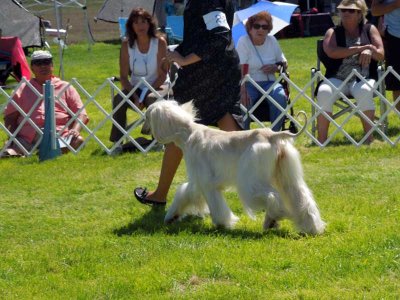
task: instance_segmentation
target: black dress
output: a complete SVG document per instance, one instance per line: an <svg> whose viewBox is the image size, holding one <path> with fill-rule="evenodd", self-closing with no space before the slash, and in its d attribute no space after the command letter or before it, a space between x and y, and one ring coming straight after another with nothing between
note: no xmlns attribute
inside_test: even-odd
<svg viewBox="0 0 400 300"><path fill-rule="evenodd" d="M231 41L231 31L224 27L217 27L208 31L202 16L214 11L221 11L225 13L228 24L232 28L234 10L230 0L189 0L186 5L184 13L184 32L183 41L176 49L183 57L193 53L202 58L201 61L186 66L180 69L178 74L179 76L174 89L174 97L180 104L192 100L198 111L199 123L207 125L215 125L227 112L231 113L241 127L241 113L239 105L240 97L240 84L241 75L239 65L239 59Z"/></svg>

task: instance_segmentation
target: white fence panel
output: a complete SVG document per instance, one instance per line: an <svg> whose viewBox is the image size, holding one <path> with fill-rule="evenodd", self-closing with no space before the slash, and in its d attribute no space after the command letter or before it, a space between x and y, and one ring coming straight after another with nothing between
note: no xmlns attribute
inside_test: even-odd
<svg viewBox="0 0 400 300"><path fill-rule="evenodd" d="M255 105L249 111L241 104L241 108L245 118L251 118L256 127L272 127L277 121L267 125L252 114L262 101L270 101L281 111L280 117L285 116L299 127L304 126L290 114L291 107L296 111L305 108L315 113L308 114L308 120L307 129L305 133L311 141L320 147L324 147L331 143L336 135L341 134L353 145L358 147L365 143L371 134L379 135L382 140L392 146L399 144L400 135L388 136L387 131L387 119L400 118L400 113L396 108L396 104L400 102L400 98L393 102L387 99L384 94L378 88L382 85L387 74L391 73L400 80L400 77L390 66L381 76L374 86L374 96L381 104L377 120L373 122L368 119L349 98L338 89L334 88L335 94L340 95L351 108L350 112L339 120L333 119L323 111L311 94L318 82L325 79L324 75L319 71L314 72L312 78L302 88L284 73L280 74L276 81L267 91L263 91L261 87L247 74L242 83L250 82L260 91L262 95ZM129 98L136 89L144 83L159 99L164 99L152 86L143 79L139 82L129 94L125 95L112 78L108 78L92 93L88 92L75 77L70 83L79 92L90 119L90 112L95 110L102 116L94 121L85 124L74 115L70 109L62 104L71 116L71 120L64 127L68 127L75 121L80 122L85 139L84 143L76 150L69 146L69 150L76 154L83 150L88 143L95 142L101 150L111 156L124 141L130 141L141 153L146 153L154 149L156 143L155 139L151 144L144 148L132 136L133 132L143 124L145 115ZM0 140L4 142L0 147L0 156L13 142L21 149L26 156L32 156L38 148L43 131L30 118L34 109L45 98L27 80L23 79L10 94L0 87L0 115L3 116L6 105L13 105L23 117L23 121L13 133L5 127L2 116L0 120ZM31 89L37 97L34 102L34 106L26 113L17 105L13 99L15 92L22 84L26 84L27 88ZM291 103L285 108L281 107L269 94L275 84L279 83L282 79L286 81L290 90ZM122 128L113 118L114 112L126 102L136 114L136 120L127 128ZM350 133L346 131L345 127L356 115L365 120L373 127L357 141ZM16 138L25 121L30 123L39 137L31 149L26 149ZM324 115L334 127L325 143L319 143L315 136L315 127L316 119L319 114ZM120 140L114 144L108 141L104 136L109 136L109 124L114 124L123 134ZM121 103L113 110L111 105L114 94L119 94L122 98ZM54 101L59 101L60 96L68 87L67 85L60 93L54 96ZM353 70L350 76L354 75L365 81L357 71ZM104 92L111 96L106 96L104 101L104 96L100 96Z"/></svg>

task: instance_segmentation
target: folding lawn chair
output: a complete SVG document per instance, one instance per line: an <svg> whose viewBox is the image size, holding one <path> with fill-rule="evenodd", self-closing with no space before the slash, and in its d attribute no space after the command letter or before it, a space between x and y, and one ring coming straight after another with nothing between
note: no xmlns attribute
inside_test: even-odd
<svg viewBox="0 0 400 300"><path fill-rule="evenodd" d="M167 26L165 29L167 36L168 40L168 44L174 44L179 43L183 41L183 31L184 25L183 16L179 15L180 16L172 15L171 16L167 16Z"/></svg>
<svg viewBox="0 0 400 300"><path fill-rule="evenodd" d="M251 113L258 121L263 122L271 122L270 115L270 111L269 106L267 102L268 101L267 97L259 100L252 106L257 108ZM287 105L290 109L290 115L294 118L294 111L293 106L291 106L290 94L290 90L288 82L284 78L279 82L283 87L285 92ZM293 121L289 120L289 119L285 114L281 130L288 130L292 132L292 133L296 133L298 130L296 126ZM289 79L289 74L286 69L283 63L279 63L280 67L280 75L285 74ZM251 122L254 122L254 120L250 118Z"/></svg>
<svg viewBox="0 0 400 300"><path fill-rule="evenodd" d="M118 20L120 36L120 39L123 40L126 36L126 23L128 18L124 17L119 17Z"/></svg>
<svg viewBox="0 0 400 300"><path fill-rule="evenodd" d="M14 78L19 81L21 78L21 69L18 63L15 67L13 67L11 59L11 53L9 53L5 51L0 50L0 86L4 86L6 81L9 76L15 77Z"/></svg>
<svg viewBox="0 0 400 300"><path fill-rule="evenodd" d="M353 106L344 99L340 97L334 104L336 108L333 113L332 118L334 120L338 118L347 113L351 113L353 110ZM325 66L324 62L325 62L327 56L323 49L323 39L319 39L317 42L317 66L311 69L311 78L315 77L317 72L321 70L321 63ZM379 81L384 72L382 65L377 65L378 80L380 83L376 89L385 97L385 87L384 80ZM322 80L320 80L316 85L312 83L311 90L311 95L314 103L318 102L317 101L316 96L317 96L318 88ZM314 118L316 111L316 107L312 104L312 133L315 137L316 133L316 118ZM382 116L387 110L387 106L385 102L379 99L380 107L380 115ZM388 126L388 120L386 116L383 121L379 124L383 132L385 132ZM349 95L345 95L348 99L352 100L354 106L358 105L357 104L353 97ZM374 118L379 121L379 116Z"/></svg>

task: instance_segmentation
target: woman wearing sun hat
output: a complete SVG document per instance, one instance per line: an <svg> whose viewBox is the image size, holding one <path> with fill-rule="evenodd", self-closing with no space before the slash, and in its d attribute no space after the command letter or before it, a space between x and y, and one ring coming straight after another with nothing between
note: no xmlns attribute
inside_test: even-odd
<svg viewBox="0 0 400 300"><path fill-rule="evenodd" d="M338 6L340 18L340 25L334 28L328 29L325 35L323 43L323 49L327 56L330 63L326 66L326 77L335 87L339 87L346 79L354 69L355 69L367 79L368 84L360 80L354 75L341 90L344 94L352 96L356 99L358 107L371 121L374 119L375 111L375 106L373 100L373 91L372 87L377 79L377 71L376 62L384 59L384 50L382 40L376 26L366 23L367 6L364 0L343 0ZM318 103L327 114L332 116L332 109L334 103L339 97L328 83L324 82L319 86L317 95ZM326 142L329 125L329 120L320 114L317 119L318 140L322 143ZM363 117L361 120L365 133L369 132L371 125ZM370 135L367 142L372 142L372 135Z"/></svg>

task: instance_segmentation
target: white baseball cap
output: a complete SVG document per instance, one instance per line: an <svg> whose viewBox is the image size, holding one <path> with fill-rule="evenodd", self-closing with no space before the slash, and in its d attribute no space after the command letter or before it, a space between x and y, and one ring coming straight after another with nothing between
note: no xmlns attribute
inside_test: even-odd
<svg viewBox="0 0 400 300"><path fill-rule="evenodd" d="M49 51L45 50L36 50L38 51L34 51L31 56L31 61L46 59L52 59L53 56L52 55Z"/></svg>

